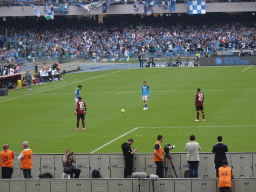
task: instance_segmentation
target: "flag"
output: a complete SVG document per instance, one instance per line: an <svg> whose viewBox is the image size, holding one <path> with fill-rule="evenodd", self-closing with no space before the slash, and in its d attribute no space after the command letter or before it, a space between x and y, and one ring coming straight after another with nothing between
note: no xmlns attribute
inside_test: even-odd
<svg viewBox="0 0 256 192"><path fill-rule="evenodd" d="M133 8L134 6L134 11L136 11L137 12L139 8L139 3L136 1L134 1Z"/></svg>
<svg viewBox="0 0 256 192"><path fill-rule="evenodd" d="M193 14L205 14L206 12L205 5L205 1L197 0L193 0L195 1L188 1L188 14L192 15Z"/></svg>
<svg viewBox="0 0 256 192"><path fill-rule="evenodd" d="M54 14L53 7L51 4L51 6L47 12L46 12L44 16L47 20L51 19L52 21L54 18Z"/></svg>
<svg viewBox="0 0 256 192"><path fill-rule="evenodd" d="M116 4L120 3L121 0L113 0L115 1L111 1L107 3L103 3L103 8L102 13L106 13L107 12L107 8L109 5Z"/></svg>
<svg viewBox="0 0 256 192"><path fill-rule="evenodd" d="M155 0L149 3L149 0L145 0L147 1L144 3L144 13L147 15L153 14L153 7L156 5L160 6L163 4L161 2L157 1L155 1Z"/></svg>
<svg viewBox="0 0 256 192"><path fill-rule="evenodd" d="M32 4L32 7L35 11L35 16L36 16L40 17L41 13L34 4L33 6Z"/></svg>
<svg viewBox="0 0 256 192"><path fill-rule="evenodd" d="M83 7L86 11L87 10L89 14L90 15L91 4L85 4L75 3L77 4L73 4L76 5Z"/></svg>
<svg viewBox="0 0 256 192"><path fill-rule="evenodd" d="M175 11L175 0L170 0L172 1L162 1L162 6L163 4L164 8L169 10L170 11Z"/></svg>
<svg viewBox="0 0 256 192"><path fill-rule="evenodd" d="M103 2L101 1L97 1L99 2L94 2L90 4L91 8L93 9L97 9L103 5Z"/></svg>

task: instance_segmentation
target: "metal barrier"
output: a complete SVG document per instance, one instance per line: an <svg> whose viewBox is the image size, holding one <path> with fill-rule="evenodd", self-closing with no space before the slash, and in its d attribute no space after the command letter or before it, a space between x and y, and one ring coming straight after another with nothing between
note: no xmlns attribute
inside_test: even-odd
<svg viewBox="0 0 256 192"><path fill-rule="evenodd" d="M81 170L80 178L91 178L92 171L96 169L99 170L103 178L123 178L124 170L124 160L122 154L77 154L74 156L76 161L75 166ZM32 176L37 179L40 174L48 172L52 174L54 178L62 178L63 169L62 164L62 159L63 155L59 154L33 154L33 161ZM256 177L256 152L252 153L227 153L227 159L235 177L243 178L246 177L250 178L252 177ZM153 154L135 154L134 159L134 172L146 172L148 175L156 173L156 167L153 158ZM199 178L210 178L215 177L215 173L214 154L210 153L200 153L199 174ZM175 168L178 178L184 178L185 171L188 170L187 157L187 153L172 153L171 155L173 164ZM13 165L13 172L12 179L22 179L23 175L20 166L20 162L18 162L18 154L16 154ZM167 169L166 174L167 178L174 178L176 177L169 161L167 161Z"/></svg>
<svg viewBox="0 0 256 192"><path fill-rule="evenodd" d="M0 186L1 192L56 192L54 191L63 192L128 192L184 192L218 192L218 178L212 178L210 179L160 179L154 182L154 188L152 182L148 179L81 179L73 179L69 180L59 179L36 179L24 180L26 179L18 180L0 180ZM256 187L256 178L244 178L242 179L236 178L232 180L232 192L254 192Z"/></svg>

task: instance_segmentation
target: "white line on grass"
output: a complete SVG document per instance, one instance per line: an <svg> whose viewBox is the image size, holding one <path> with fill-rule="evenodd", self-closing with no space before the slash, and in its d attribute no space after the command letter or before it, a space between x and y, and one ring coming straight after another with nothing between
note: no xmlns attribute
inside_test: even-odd
<svg viewBox="0 0 256 192"><path fill-rule="evenodd" d="M248 67L245 69L240 72L243 72L252 67L254 66L249 66L251 67Z"/></svg>
<svg viewBox="0 0 256 192"><path fill-rule="evenodd" d="M167 128L172 129L179 128L177 129L182 128L210 128L214 127L221 128L243 127L256 127L256 125L239 125L237 126L194 126L178 127L137 127L126 133L122 135L107 143L98 148L91 152L92 153L94 153L101 149L117 140L130 133L138 129L149 128Z"/></svg>
<svg viewBox="0 0 256 192"><path fill-rule="evenodd" d="M92 153L94 153L108 145L119 139L128 134L138 129L139 128L135 128L130 131L124 134L109 142L105 144L91 152Z"/></svg>
<svg viewBox="0 0 256 192"><path fill-rule="evenodd" d="M166 128L173 129L178 128L176 129L183 128L214 128L212 127L219 128L230 128L234 127L232 128L239 127L255 127L256 125L239 125L235 126L194 126L178 127L138 127L139 129L148 128Z"/></svg>
<svg viewBox="0 0 256 192"><path fill-rule="evenodd" d="M121 72L125 70L127 70L128 69L124 69L124 70L118 71L111 73L106 74L104 75L98 76L83 80L79 81L66 84L66 83L62 85L54 87L48 89L44 89L41 91L37 91L24 95L16 97L8 98L10 99L1 100L0 102L4 102L10 100L21 98L26 96L31 95L38 93L44 92L47 91L54 89L55 89L66 86L70 85L84 81L86 81L97 78L102 77L116 73Z"/></svg>

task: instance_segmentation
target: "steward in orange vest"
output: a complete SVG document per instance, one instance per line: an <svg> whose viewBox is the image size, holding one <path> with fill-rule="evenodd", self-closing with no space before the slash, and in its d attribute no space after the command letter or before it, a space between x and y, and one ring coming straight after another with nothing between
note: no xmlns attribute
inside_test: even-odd
<svg viewBox="0 0 256 192"><path fill-rule="evenodd" d="M228 167L228 163L227 160L223 160L222 164L223 166L219 168L219 192L231 192L231 178L235 177L234 176L232 173L231 169L232 168Z"/></svg>
<svg viewBox="0 0 256 192"><path fill-rule="evenodd" d="M13 151L11 151L9 150L9 146L8 144L4 144L3 146L3 150L0 154L1 158L2 174L2 179L11 179L13 171L13 163L14 155Z"/></svg>
<svg viewBox="0 0 256 192"><path fill-rule="evenodd" d="M23 170L24 179L25 178L31 178L31 174L32 162L32 154L33 154L31 149L28 148L28 142L24 141L26 142L23 142L23 146L24 150L21 152L19 157L18 158L19 161L21 161L21 167Z"/></svg>
<svg viewBox="0 0 256 192"><path fill-rule="evenodd" d="M162 135L158 135L157 138L158 141L155 143L154 148L154 162L155 162L157 167L156 174L157 176L158 174L159 178L164 178L164 158L163 151L161 147L161 142L163 141L163 137Z"/></svg>

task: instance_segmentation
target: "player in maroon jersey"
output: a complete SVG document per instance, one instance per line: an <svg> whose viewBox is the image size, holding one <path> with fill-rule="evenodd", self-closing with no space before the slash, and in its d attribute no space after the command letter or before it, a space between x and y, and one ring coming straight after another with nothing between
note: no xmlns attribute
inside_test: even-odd
<svg viewBox="0 0 256 192"><path fill-rule="evenodd" d="M85 128L85 123L84 123L86 111L86 105L84 101L83 102L81 97L78 97L78 101L76 105L77 117L77 126L76 131L80 130L79 129L79 124L80 118L82 119L83 131L87 130Z"/></svg>
<svg viewBox="0 0 256 192"><path fill-rule="evenodd" d="M203 108L204 96L200 91L200 88L198 88L197 91L197 93L195 97L195 105L197 113L197 118L198 119L194 120L198 122L199 120L199 112L201 109L203 120L201 121L205 121L204 110Z"/></svg>

